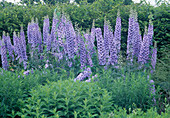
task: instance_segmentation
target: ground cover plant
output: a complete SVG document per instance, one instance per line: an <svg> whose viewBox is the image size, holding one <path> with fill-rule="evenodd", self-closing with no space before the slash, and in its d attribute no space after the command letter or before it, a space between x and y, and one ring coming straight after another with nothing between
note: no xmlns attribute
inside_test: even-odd
<svg viewBox="0 0 170 118"><path fill-rule="evenodd" d="M154 117L167 117L169 114L168 110L169 108L168 104L169 100L164 100L160 93L161 91L159 86L155 87L155 82L150 78L155 74L157 58L157 42L153 40L153 32L152 13L150 16L149 24L145 27L143 36L141 33L137 13L135 9L130 10L128 30L127 45L127 51L121 50L121 37L122 21L119 9L117 12L115 30L113 31L112 25L109 20L105 16L103 29L95 26L95 20L93 21L91 30L83 31L78 26L78 24L73 25L68 15L64 12L59 12L57 7L53 13L52 26L50 26L50 20L49 16L45 16L43 22L43 28L40 30L40 24L37 18L33 18L27 25L27 32L24 32L24 26L21 25L20 32L13 32L13 38L11 39L9 34L4 31L0 43L0 49L2 66L0 80L1 78L0 101L1 105L0 114L1 117L80 117L141 117Z"/></svg>

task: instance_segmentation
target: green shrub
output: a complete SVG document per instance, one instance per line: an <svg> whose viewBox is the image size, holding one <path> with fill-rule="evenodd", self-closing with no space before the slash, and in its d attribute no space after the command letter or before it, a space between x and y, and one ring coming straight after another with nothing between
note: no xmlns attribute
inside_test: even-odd
<svg viewBox="0 0 170 118"><path fill-rule="evenodd" d="M69 80L61 81L61 80L57 82L50 82L47 84L43 86L41 84L38 88L30 90L30 97L26 98L24 102L21 104L23 104L23 108L21 109L20 116L27 117L53 117L57 116L64 117L75 117L73 116L82 117L87 117L85 116L91 117L98 116L102 113L109 112L111 111L111 105L110 100L111 102L111 97L107 90L99 88L95 83L77 82L79 81L75 82L73 80Z"/></svg>
<svg viewBox="0 0 170 118"><path fill-rule="evenodd" d="M55 72L51 70L47 69L44 69L40 71L38 70L33 71L33 73L30 71L29 75L24 75L23 72L25 71L22 71L18 73L17 71L14 73L9 71L5 71L0 68L0 106L1 104L0 111L0 117L5 117L8 115L6 114L11 114L12 110L17 111L19 111L20 106L18 103L18 99L22 99L28 95L28 91L35 87L39 86L37 85L42 85L48 82L46 81L57 81L60 79L66 79L67 77L67 73L65 70L59 69Z"/></svg>
<svg viewBox="0 0 170 118"><path fill-rule="evenodd" d="M107 90L111 93L114 106L115 105L117 105L127 109L132 108L133 110L133 104L137 104L137 108L142 108L142 110L147 111L145 110L153 106L154 102L153 101L153 96L151 96L150 87L148 75L147 72L143 72L133 71L129 68L128 70L124 69L118 70L113 69L115 70L108 69L107 71L103 70L103 71L99 76L97 80L99 81L97 82L100 87ZM155 96L155 99L157 99L157 93ZM159 89L159 87L157 91L158 93Z"/></svg>

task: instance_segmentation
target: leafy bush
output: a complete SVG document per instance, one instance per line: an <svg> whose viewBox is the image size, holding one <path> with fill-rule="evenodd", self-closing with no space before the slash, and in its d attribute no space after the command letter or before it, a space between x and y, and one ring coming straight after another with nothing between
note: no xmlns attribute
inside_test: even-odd
<svg viewBox="0 0 170 118"><path fill-rule="evenodd" d="M36 88L38 89L32 89L30 92L30 97L26 98L26 100L22 103L24 107L20 110L23 111L19 114L23 117L28 117L26 116L33 117L54 117L58 116L63 117L71 117L75 116L80 117L84 117L88 116L91 117L98 116L102 113L109 112L111 111L111 105L110 100L111 102L111 97L107 90L103 89L102 89L95 84L96 83L75 82L71 80L67 80L63 81L59 80L56 84L56 82L50 82L47 84L43 86L41 85Z"/></svg>
<svg viewBox="0 0 170 118"><path fill-rule="evenodd" d="M10 114L12 110L18 111L20 106L18 103L18 99L22 99L22 98L27 96L28 95L28 91L35 87L39 86L37 85L42 85L46 83L47 83L47 79L50 81L57 81L60 79L66 79L67 77L67 72L61 69L57 69L59 70L55 72L48 69L44 69L40 71L36 70L31 73L31 70L28 76L23 74L24 71L22 71L18 73L17 71L14 73L9 71L5 71L1 69L0 70L0 106L1 104L0 111L0 117L6 117L8 113L9 114Z"/></svg>
<svg viewBox="0 0 170 118"><path fill-rule="evenodd" d="M153 101L153 96L151 96L150 86L149 84L150 78L149 80L147 72L143 72L135 70L128 68L128 69L121 67L124 69L118 70L110 70L112 69L105 71L104 69L103 71L100 75L98 79L98 85L102 88L107 90L111 93L112 97L112 100L115 102L112 104L120 106L123 108L127 108L127 109L131 108L133 109L132 103L133 105L133 103L137 105L137 108L142 108L142 110L147 111L145 110L153 106L154 102ZM159 87L157 91L158 93L159 89ZM155 97L158 97L156 94Z"/></svg>

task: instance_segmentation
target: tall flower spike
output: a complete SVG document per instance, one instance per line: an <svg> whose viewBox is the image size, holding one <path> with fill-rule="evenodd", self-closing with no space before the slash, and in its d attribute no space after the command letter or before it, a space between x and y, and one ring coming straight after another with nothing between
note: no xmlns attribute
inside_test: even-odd
<svg viewBox="0 0 170 118"><path fill-rule="evenodd" d="M2 39L1 50L1 56L2 66L4 70L7 70L9 66L8 64L7 57L7 53L4 41L4 39Z"/></svg>
<svg viewBox="0 0 170 118"><path fill-rule="evenodd" d="M133 56L137 57L137 59L140 51L141 43L142 39L141 38L139 24L137 20L137 13L135 10L135 12L134 21L135 19L134 24L134 30L133 41L134 39L133 44Z"/></svg>
<svg viewBox="0 0 170 118"><path fill-rule="evenodd" d="M56 15L55 14L54 12L52 27L51 32L51 36L52 48L52 52L55 52L58 47L57 34L56 35L57 31L57 25L59 21L58 20Z"/></svg>
<svg viewBox="0 0 170 118"><path fill-rule="evenodd" d="M74 47L74 38L72 30L71 26L72 28L71 24L72 25L71 21L68 21L66 24L66 36L67 50L69 59L73 58L72 59L74 58L74 52L75 54Z"/></svg>
<svg viewBox="0 0 170 118"><path fill-rule="evenodd" d="M86 67L87 60L87 56L86 51L85 44L83 40L83 38L82 38L80 33L78 33L79 47L79 52L80 58L81 68Z"/></svg>
<svg viewBox="0 0 170 118"><path fill-rule="evenodd" d="M134 27L134 14L132 8L130 12L132 13L130 13L129 22L128 34L127 45L127 59L132 62L133 60L133 43L134 39L133 41Z"/></svg>
<svg viewBox="0 0 170 118"><path fill-rule="evenodd" d="M154 70L151 70L151 72L152 74L155 69L157 57L157 43L155 41L154 46L151 60L152 69Z"/></svg>
<svg viewBox="0 0 170 118"><path fill-rule="evenodd" d="M10 58L11 56L13 61L14 61L14 57L13 52L14 48L13 50L13 45L12 45L10 37L8 33L7 34L7 38L6 36L7 43L7 47L9 54Z"/></svg>
<svg viewBox="0 0 170 118"><path fill-rule="evenodd" d="M117 41L117 46L116 46L118 54L120 52L121 40L121 24L120 11L118 10L116 22L115 30L114 35L116 43Z"/></svg>
<svg viewBox="0 0 170 118"><path fill-rule="evenodd" d="M50 28L49 30L49 19L47 15L44 20L43 27L43 41L45 46L47 43L47 39L49 32Z"/></svg>
<svg viewBox="0 0 170 118"><path fill-rule="evenodd" d="M153 34L154 36L153 25L152 21L151 17L152 19L152 14L148 17L150 17L148 29L148 37L150 44L151 47L153 44Z"/></svg>
<svg viewBox="0 0 170 118"><path fill-rule="evenodd" d="M23 28L23 26L21 26L20 37L21 40L20 41L21 54L23 55L21 55L23 60L27 60L26 49L26 45L25 36Z"/></svg>
<svg viewBox="0 0 170 118"><path fill-rule="evenodd" d="M142 63L140 64L144 64L148 62L147 61L149 60L149 53L150 55L149 46L150 46L149 43L147 32L147 27L145 27L145 31L142 44L141 47L139 56L138 61Z"/></svg>
<svg viewBox="0 0 170 118"><path fill-rule="evenodd" d="M95 20L93 20L93 22L91 30L91 40L93 44L95 40Z"/></svg>
<svg viewBox="0 0 170 118"><path fill-rule="evenodd" d="M96 30L95 34L96 32L97 45L98 53L99 65L105 65L106 63L106 52L104 44L104 41L102 36L102 32L100 28L96 28L95 32Z"/></svg>
<svg viewBox="0 0 170 118"><path fill-rule="evenodd" d="M105 16L104 25L104 44L106 52L106 56L108 59L109 55L109 37L108 39L109 33L109 28L107 20L106 22L106 18Z"/></svg>

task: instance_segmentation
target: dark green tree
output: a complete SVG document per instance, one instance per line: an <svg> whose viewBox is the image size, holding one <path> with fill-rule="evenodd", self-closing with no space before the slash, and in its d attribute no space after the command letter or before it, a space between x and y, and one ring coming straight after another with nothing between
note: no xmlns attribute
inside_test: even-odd
<svg viewBox="0 0 170 118"><path fill-rule="evenodd" d="M70 0L42 0L47 4L53 4L53 5L59 2L59 3L63 3L70 2Z"/></svg>
<svg viewBox="0 0 170 118"><path fill-rule="evenodd" d="M123 4L124 2L124 5L129 5L134 2L131 0L124 0Z"/></svg>
<svg viewBox="0 0 170 118"><path fill-rule="evenodd" d="M92 3L97 0L87 0L88 3ZM79 4L82 0L75 0L75 2Z"/></svg>

